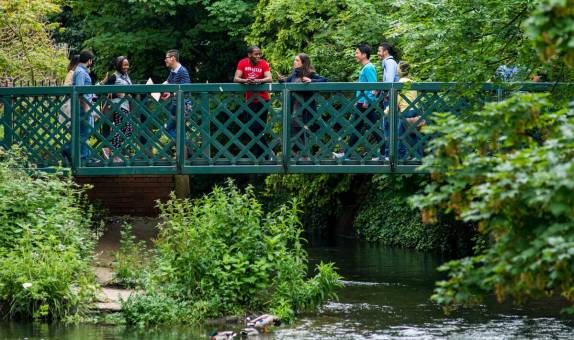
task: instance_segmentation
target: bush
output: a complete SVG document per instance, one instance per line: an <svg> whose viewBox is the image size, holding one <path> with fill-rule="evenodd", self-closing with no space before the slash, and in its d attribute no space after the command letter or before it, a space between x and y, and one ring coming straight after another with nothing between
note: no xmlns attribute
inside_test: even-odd
<svg viewBox="0 0 574 340"><path fill-rule="evenodd" d="M423 210L427 219L432 222L447 211L462 220L477 224L479 231L488 242L475 256L449 262L440 268L448 274L448 279L437 283L433 299L449 311L459 306L475 304L494 294L500 302L510 298L519 303L558 294L567 299L571 307L565 311L574 312L574 198L572 194L574 186L574 102L569 108L557 98L546 94L519 93L502 102L489 104L461 123L449 115L440 116L436 125L427 128L435 134L431 142L432 153L424 159L425 166L432 166L435 171L433 183L428 184L424 193L413 197L414 203Z"/></svg>
<svg viewBox="0 0 574 340"><path fill-rule="evenodd" d="M0 254L14 248L27 231L31 236L31 241L36 245L41 245L47 243L56 243L61 247L78 249L82 257L90 256L94 248L96 239L90 229L91 219L91 207L84 201L83 190L68 177L22 169L21 162L15 160L25 158L17 148L6 152L0 148Z"/></svg>
<svg viewBox="0 0 574 340"><path fill-rule="evenodd" d="M216 187L211 194L193 202L172 199L165 204L160 204L161 216L165 222L160 225L160 231L156 244L156 257L151 265L151 275L145 286L146 293L124 302L124 314L128 323L137 324L192 322L207 318L244 314L252 312L273 311L285 320L291 318L297 311L312 309L323 303L326 299L335 297L333 291L339 284L339 277L331 265L318 265L318 273L314 278L307 280L307 255L302 245L301 229L296 202L292 203L290 208L283 206L274 213L264 214L250 186L243 194L231 183L224 188ZM142 307L148 305L154 306L161 305L163 301L170 301L169 306L177 306L177 310L168 307L165 313L155 314ZM159 312L162 308L151 308Z"/></svg>
<svg viewBox="0 0 574 340"><path fill-rule="evenodd" d="M86 311L87 304L91 302L97 287L94 282L88 263L80 258L77 252L70 248L58 248L47 245L32 246L28 234L21 244L0 258L0 310L5 317L12 319L31 319L38 320L43 319L62 320L74 314L81 314Z"/></svg>
<svg viewBox="0 0 574 340"><path fill-rule="evenodd" d="M358 209L355 219L354 226L359 237L371 241L378 241L385 245L411 248L421 251L438 251L444 253L468 254L471 250L473 242L472 238L476 234L472 225L444 219L441 223L429 224L423 224L419 210L412 208L407 199L421 189L426 176L414 176L406 175L401 177L378 176L374 177L375 186L371 187Z"/></svg>
<svg viewBox="0 0 574 340"><path fill-rule="evenodd" d="M3 317L13 319L41 319L60 320L70 316L81 314L93 296L96 288L89 264L97 236L90 229L91 210L83 201L83 190L73 183L70 178L22 169L21 162L15 160L23 158L17 149L6 151L0 148L0 312Z"/></svg>

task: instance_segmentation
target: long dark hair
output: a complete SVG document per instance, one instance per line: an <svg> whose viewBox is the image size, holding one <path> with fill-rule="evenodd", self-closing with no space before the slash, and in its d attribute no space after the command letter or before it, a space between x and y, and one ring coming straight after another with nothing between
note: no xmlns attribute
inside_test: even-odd
<svg viewBox="0 0 574 340"><path fill-rule="evenodd" d="M67 69L69 70L67 71L71 71L75 69L79 62L80 56L79 54L75 54L70 57L70 61Z"/></svg>
<svg viewBox="0 0 574 340"><path fill-rule="evenodd" d="M299 53L301 54L297 54L297 56L301 61L302 65L301 70L299 76L302 77L308 77L315 73L315 71L311 64L311 62L310 58L307 54L303 53Z"/></svg>

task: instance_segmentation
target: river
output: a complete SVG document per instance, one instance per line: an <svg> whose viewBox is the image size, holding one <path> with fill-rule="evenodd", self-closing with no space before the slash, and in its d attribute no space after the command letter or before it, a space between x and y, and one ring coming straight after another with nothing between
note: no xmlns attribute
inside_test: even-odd
<svg viewBox="0 0 574 340"><path fill-rule="evenodd" d="M377 339L400 338L423 339L447 338L466 339L514 339L531 338L540 339L574 339L574 318L561 315L558 310L565 305L559 299L550 299L518 307L509 303L498 304L493 300L474 308L459 311L446 317L439 308L429 300L435 281L442 277L435 268L446 259L439 256L407 250L379 246L347 239L339 238L328 242L324 241L309 247L310 263L333 261L344 278L345 287L338 291L339 301L330 301L316 313L302 315L297 321L290 325L280 327L265 339ZM70 327L13 323L0 324L0 339L153 339L208 339L206 335L212 327L190 329L183 327L162 328L153 330L136 330L115 326L93 325L82 325Z"/></svg>

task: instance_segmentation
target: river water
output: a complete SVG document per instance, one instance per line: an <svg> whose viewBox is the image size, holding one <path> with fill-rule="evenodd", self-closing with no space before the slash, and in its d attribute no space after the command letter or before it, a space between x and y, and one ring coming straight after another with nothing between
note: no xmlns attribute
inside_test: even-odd
<svg viewBox="0 0 574 340"><path fill-rule="evenodd" d="M423 339L445 338L466 339L520 339L524 338L545 339L574 339L574 318L562 315L558 312L565 305L558 299L550 299L518 307L507 304L498 304L492 301L474 308L461 311L447 317L442 313L441 309L429 300L435 281L441 278L441 274L436 272L436 267L446 260L439 256L400 249L384 247L357 241L340 239L309 246L310 264L333 261L344 278L345 287L338 291L339 301L330 301L316 313L303 315L293 324L280 327L264 339L377 339L400 338ZM0 339L127 339L208 339L206 335L212 327L190 329L183 327L148 330L133 330L115 326L85 325L69 327L11 323L0 324Z"/></svg>

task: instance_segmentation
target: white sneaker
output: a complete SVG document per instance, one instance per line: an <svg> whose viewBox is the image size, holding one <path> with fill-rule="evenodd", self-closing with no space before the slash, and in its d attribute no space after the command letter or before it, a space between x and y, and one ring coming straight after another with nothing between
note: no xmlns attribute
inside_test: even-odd
<svg viewBox="0 0 574 340"><path fill-rule="evenodd" d="M333 157L339 159L344 157L345 155L345 153L343 152L338 152L340 153L335 152L331 153L333 154Z"/></svg>
<svg viewBox="0 0 574 340"><path fill-rule="evenodd" d="M370 159L372 160L370 161L380 161L380 157L374 157Z"/></svg>

